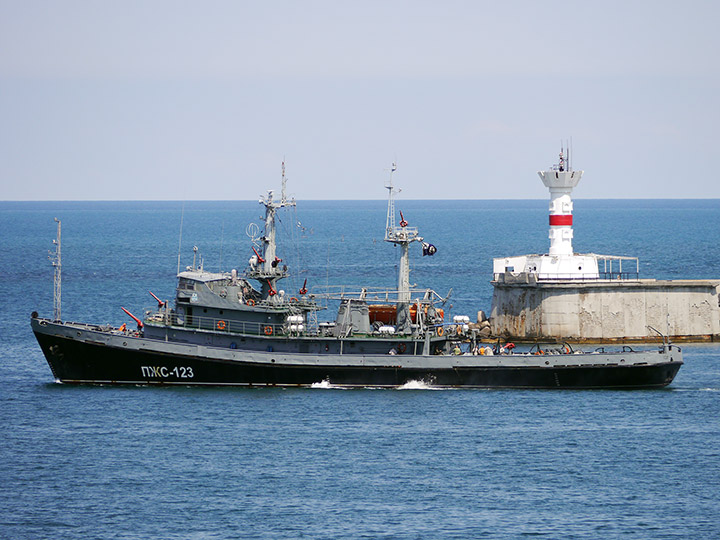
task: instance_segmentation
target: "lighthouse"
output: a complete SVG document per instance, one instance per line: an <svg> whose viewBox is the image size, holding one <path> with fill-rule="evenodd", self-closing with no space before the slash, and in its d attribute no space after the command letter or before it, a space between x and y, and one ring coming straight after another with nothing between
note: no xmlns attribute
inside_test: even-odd
<svg viewBox="0 0 720 540"><path fill-rule="evenodd" d="M576 187L582 176L583 171L572 171L569 161L569 149L567 162L562 147L559 156L559 164L546 171L539 171L538 174L550 192L549 221L550 228L549 235L550 242L549 255L573 255L572 241L573 235L572 225L573 221L573 205L571 197L572 190Z"/></svg>

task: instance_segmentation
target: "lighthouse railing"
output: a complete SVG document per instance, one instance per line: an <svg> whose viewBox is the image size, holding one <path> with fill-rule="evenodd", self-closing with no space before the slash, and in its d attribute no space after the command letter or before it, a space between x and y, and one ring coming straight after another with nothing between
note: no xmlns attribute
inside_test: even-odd
<svg viewBox="0 0 720 540"><path fill-rule="evenodd" d="M637 281L639 277L639 259L635 257L616 256L592 254L588 254L584 257L593 257L597 263L597 271L586 270L571 273L567 272L542 272L521 270L515 271L513 266L506 267L506 272L494 271L494 282L505 283L528 283L560 281Z"/></svg>
<svg viewBox="0 0 720 540"><path fill-rule="evenodd" d="M600 279L619 280L635 280L639 279L639 259L635 257L596 255ZM625 261L625 270L623 270L623 261ZM613 269L613 262L616 263Z"/></svg>

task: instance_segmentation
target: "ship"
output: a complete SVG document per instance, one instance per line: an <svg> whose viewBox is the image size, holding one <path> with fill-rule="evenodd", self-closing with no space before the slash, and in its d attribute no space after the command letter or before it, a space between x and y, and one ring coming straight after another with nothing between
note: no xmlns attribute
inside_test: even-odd
<svg viewBox="0 0 720 540"><path fill-rule="evenodd" d="M393 163L387 188L389 195L384 240L400 248L397 287L383 288L364 287L308 288L306 279L296 294L286 293L278 284L290 275L276 238L276 213L296 205L295 198L287 198L284 162L280 197L271 190L259 199L265 213L262 234L258 225L249 224L249 258L245 271L207 272L202 262L178 271L174 306L151 293L158 304L138 318L122 306L137 327L62 321L60 304L61 277L60 222L57 218L56 252L51 257L55 271L54 317L40 317L36 311L31 314L31 327L56 382L70 384L127 385L195 385L265 387L399 388L416 385L437 388L652 388L670 385L682 364L682 350L665 339L656 349L636 350L627 347L614 351L575 351L568 345L538 346L521 353L512 343L487 345L467 316L444 317L449 294L442 296L432 289L410 286L410 245L418 244L423 255L432 256L437 250L402 215L396 220ZM322 321L317 316L331 305L337 306L334 319Z"/></svg>

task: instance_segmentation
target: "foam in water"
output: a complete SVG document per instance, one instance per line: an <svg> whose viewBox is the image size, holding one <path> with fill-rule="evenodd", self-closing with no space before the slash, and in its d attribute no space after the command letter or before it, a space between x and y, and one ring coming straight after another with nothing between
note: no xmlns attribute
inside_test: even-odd
<svg viewBox="0 0 720 540"><path fill-rule="evenodd" d="M314 383L311 384L311 388L318 389L327 389L336 388L329 382L328 378L321 381Z"/></svg>
<svg viewBox="0 0 720 540"><path fill-rule="evenodd" d="M399 390L440 390L442 388L434 387L429 383L423 380L412 380L395 388ZM329 379L323 379L323 381L312 383L309 388L318 389L344 389L349 388L330 383ZM387 389L387 387L369 386L362 386L366 389Z"/></svg>
<svg viewBox="0 0 720 540"><path fill-rule="evenodd" d="M425 381L421 380L410 380L396 389L401 390L437 390L440 388L433 387Z"/></svg>

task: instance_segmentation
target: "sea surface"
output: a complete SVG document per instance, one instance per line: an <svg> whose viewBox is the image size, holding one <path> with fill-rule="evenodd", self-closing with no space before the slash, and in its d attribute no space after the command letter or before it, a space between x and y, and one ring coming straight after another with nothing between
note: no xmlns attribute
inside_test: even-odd
<svg viewBox="0 0 720 540"><path fill-rule="evenodd" d="M120 306L138 314L155 303L147 291L172 300L177 268L193 264L193 245L207 270L243 270L251 254L247 223L261 223L262 207L254 202L0 202L0 539L445 538L550 538L715 539L720 537L720 344L684 345L685 364L669 388L643 391L435 390L419 384L396 390L291 389L71 386L55 383L28 326L31 311L52 316L53 276L48 256L56 231L55 216L62 220L62 319L119 325L129 321ZM492 257L547 252L547 201L397 201L398 210L439 250L434 257L421 257L419 246L413 246L411 282L447 295L448 316L491 310ZM720 278L720 200L575 200L575 251L639 257L641 278ZM385 201L298 201L297 208L280 215L280 255L294 274L283 286L293 296L307 278L309 286L396 287L399 250L382 241L386 214Z"/></svg>

